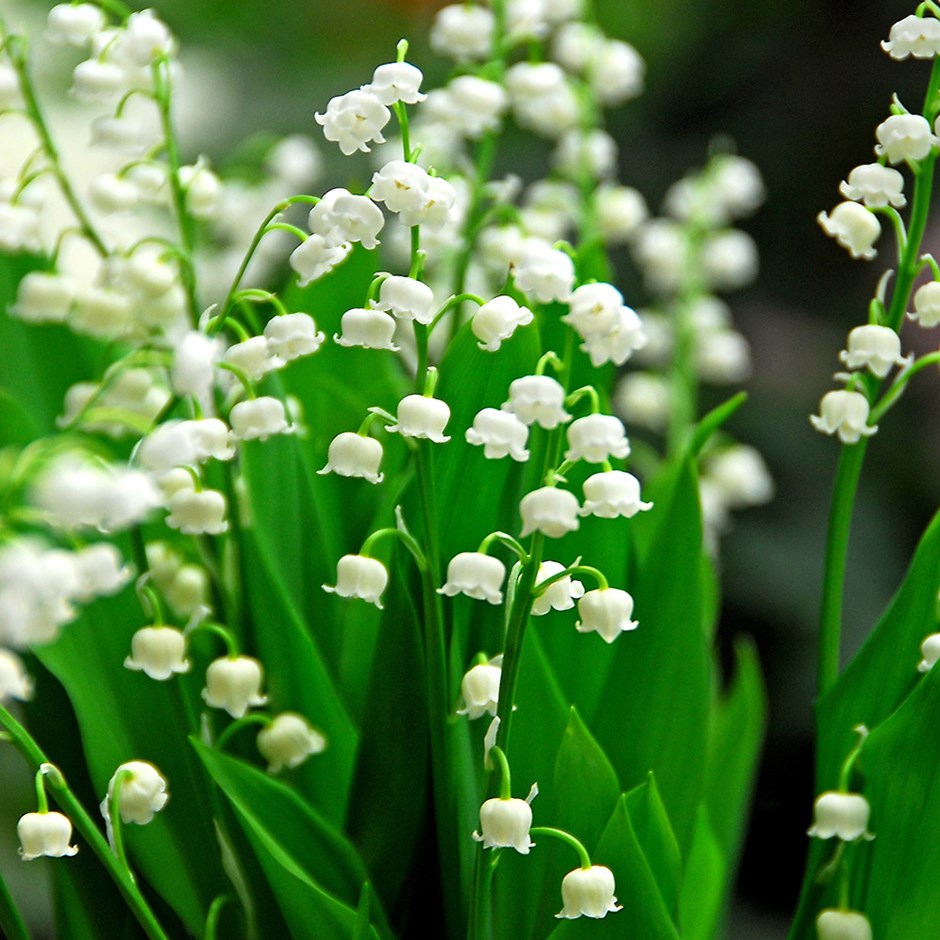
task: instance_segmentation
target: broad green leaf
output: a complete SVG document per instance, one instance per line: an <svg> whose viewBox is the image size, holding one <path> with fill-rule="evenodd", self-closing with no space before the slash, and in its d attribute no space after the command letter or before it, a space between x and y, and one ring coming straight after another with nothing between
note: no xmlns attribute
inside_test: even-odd
<svg viewBox="0 0 940 940"><path fill-rule="evenodd" d="M679 936L657 884L654 874L638 840L627 805L627 797L622 796L595 851L591 853L592 863L609 867L614 874L616 886L616 897L623 910L607 914L603 919L595 920L584 917L562 921L551 933L552 940L573 940L577 938L607 938L655 940L678 940ZM569 849L563 859L565 867L555 872L559 887L565 872L578 866ZM559 894L558 909L562 906Z"/></svg>
<svg viewBox="0 0 940 940"><path fill-rule="evenodd" d="M639 559L629 588L635 599L634 617L640 626L614 640L615 656L604 691L588 725L614 766L622 785L630 787L645 779L649 771L653 771L680 847L685 851L692 840L696 809L704 782L710 695L710 661L702 626L700 595L701 524L695 468L687 459L672 478L672 485L659 491L654 509L643 515L657 517L645 555ZM594 634L581 638L598 646L604 641Z"/></svg>
<svg viewBox="0 0 940 940"><path fill-rule="evenodd" d="M936 610L938 587L940 583L940 515L937 515L923 535L903 582L866 642L835 684L817 703L818 740L817 745L817 792L832 788L838 779L838 770L857 739L853 728L860 723L873 728L891 714L914 685L918 677L919 647L924 637L937 629Z"/></svg>
<svg viewBox="0 0 940 940"><path fill-rule="evenodd" d="M128 827L126 838L133 865L177 913L192 933L201 930L210 901L225 889L216 851L205 777L198 765L177 743L193 730L179 693L191 694L199 680L193 676L180 677L173 683L160 683L122 666L130 650L130 639L142 616L131 589L118 596L87 606L79 619L65 628L57 642L36 649L36 655L64 686L79 723L84 751L95 793L102 796L118 764L135 759L152 761L169 781L171 797L166 808L147 827ZM55 760L54 746L49 755Z"/></svg>
<svg viewBox="0 0 940 940"><path fill-rule="evenodd" d="M711 716L704 800L712 833L729 867L733 868L738 857L764 733L766 717L766 696L755 648L751 640L740 638L735 645L737 671L729 687L713 705Z"/></svg>
<svg viewBox="0 0 940 940"><path fill-rule="evenodd" d="M679 898L682 862L678 845L660 796L654 775L650 773L647 781L625 794L626 804L636 835L667 908L675 920Z"/></svg>
<svg viewBox="0 0 940 940"><path fill-rule="evenodd" d="M230 803L258 855L272 889L282 905L284 913L296 936L314 937L318 919L322 917L321 931L327 927L342 928L351 937L357 920L354 906L358 904L362 886L367 879L364 867L351 844L295 791L259 770L239 760L217 752L191 737L192 746ZM377 908L375 914L381 923L382 914ZM296 933L302 923L307 925L306 929ZM302 919L306 905L307 921Z"/></svg>
<svg viewBox="0 0 940 940"><path fill-rule="evenodd" d="M728 871L727 863L718 841L712 830L705 807L700 806L696 821L694 835L685 865L679 904L681 929L683 940L710 940L716 935L722 910Z"/></svg>
<svg viewBox="0 0 940 940"><path fill-rule="evenodd" d="M53 866L53 889L57 940L86 940L99 937L117 937L140 940L146 936L98 860L89 850L84 863ZM167 929L168 923L161 918L161 924ZM78 861L77 857L69 861Z"/></svg>

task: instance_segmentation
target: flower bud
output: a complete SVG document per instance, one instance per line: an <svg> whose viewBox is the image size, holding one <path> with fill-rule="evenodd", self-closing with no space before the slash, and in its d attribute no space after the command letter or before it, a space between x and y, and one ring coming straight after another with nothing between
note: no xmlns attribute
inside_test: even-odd
<svg viewBox="0 0 940 940"><path fill-rule="evenodd" d="M497 711L501 673L501 666L496 664L494 659L487 663L481 663L474 666L464 675L461 685L461 696L465 705L456 714L465 715L472 721L486 713L495 717Z"/></svg>
<svg viewBox="0 0 940 940"><path fill-rule="evenodd" d="M872 940L872 929L869 921L863 914L851 911L828 909L823 911L817 916L816 924L818 940Z"/></svg>
<svg viewBox="0 0 940 940"><path fill-rule="evenodd" d="M160 811L168 801L167 782L154 765L143 761L130 761L119 766L110 780L108 787L108 800L113 799L114 790L120 775L119 811L122 822L144 825L151 821L155 813ZM106 811L103 804L102 812Z"/></svg>

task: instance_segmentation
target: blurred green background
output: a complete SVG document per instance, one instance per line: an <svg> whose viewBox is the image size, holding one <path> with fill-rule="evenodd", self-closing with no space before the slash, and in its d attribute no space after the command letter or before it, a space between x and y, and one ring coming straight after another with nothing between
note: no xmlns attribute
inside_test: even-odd
<svg viewBox="0 0 940 940"><path fill-rule="evenodd" d="M738 631L755 636L771 693L769 738L729 936L780 938L798 890L812 801L811 740L815 622L828 497L839 445L811 430L808 417L832 382L847 330L865 320L868 300L891 255L886 237L875 262L854 261L821 232L814 218L840 201L837 185L854 165L871 161L875 126L886 117L893 91L911 108L919 107L930 64L892 62L878 47L893 22L914 11L911 0L778 0L595 0L598 19L610 34L634 44L647 61L647 90L641 98L609 114L609 126L621 147L621 179L641 190L655 209L670 182L701 163L713 138L726 135L763 173L770 197L758 215L744 225L761 247L762 273L755 286L730 298L738 326L752 344L755 364L748 403L731 430L763 452L777 482L778 496L771 506L743 514L723 543L724 611L720 636L724 650ZM258 131L319 133L311 115L332 97L368 80L375 65L391 58L401 35L413 42L409 59L424 68L427 88L446 78L448 66L427 48L426 30L438 3L409 0L307 0L160 0L154 5L181 39L189 81L203 84L199 98L211 103L211 114L194 123L189 157L205 151L221 167L241 140ZM935 507L940 465L937 375L925 374L880 429L870 448L854 530L846 604L846 655L856 649L900 578L917 538ZM545 153L520 136L504 152L503 168L537 177L546 167ZM645 300L626 254L618 259L628 303ZM938 341L929 331L906 330L904 349L924 351ZM328 183L345 179L338 150L322 146L332 165ZM927 230L926 249L940 255L940 228Z"/></svg>

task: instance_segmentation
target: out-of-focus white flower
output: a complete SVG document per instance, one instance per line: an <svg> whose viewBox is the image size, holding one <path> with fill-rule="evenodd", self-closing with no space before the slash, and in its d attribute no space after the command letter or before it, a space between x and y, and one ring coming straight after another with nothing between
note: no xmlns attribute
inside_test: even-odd
<svg viewBox="0 0 940 940"><path fill-rule="evenodd" d="M824 909L817 917L816 924L818 940L872 940L872 928L866 916L858 912L832 909Z"/></svg>
<svg viewBox="0 0 940 940"><path fill-rule="evenodd" d="M584 585L580 582L572 579L570 575L554 582L533 600L531 611L532 616L541 616L547 614L552 609L561 611L572 609L576 600L582 597L585 592ZM548 560L541 563L536 578L536 588L550 578L565 570L565 566L557 562Z"/></svg>
<svg viewBox="0 0 940 940"><path fill-rule="evenodd" d="M528 460L529 452L525 447L528 436L528 426L511 412L486 407L475 416L473 426L466 431L466 440L472 445L483 445L486 459L499 459L509 454L514 460L521 462Z"/></svg>
<svg viewBox="0 0 940 940"><path fill-rule="evenodd" d="M763 504L772 499L774 494L774 482L759 451L749 445L733 444L707 460L705 476L717 490L717 495L726 507L736 509Z"/></svg>
<svg viewBox="0 0 940 940"><path fill-rule="evenodd" d="M461 685L461 695L464 705L463 709L458 709L457 714L466 715L472 721L486 713L495 717L498 705L499 691L501 675L501 657L497 657L487 663L480 663L474 666L464 675Z"/></svg>
<svg viewBox="0 0 940 940"><path fill-rule="evenodd" d="M908 362L901 354L901 341L897 333L888 327L869 324L856 327L849 332L847 349L840 352L839 358L850 369L867 369L876 376L883 379L894 365L903 366Z"/></svg>
<svg viewBox="0 0 940 940"><path fill-rule="evenodd" d="M78 850L77 846L69 845L73 827L67 816L57 812L38 812L24 814L17 823L17 832L21 845L19 853L23 860L28 861L42 856L55 857L74 856Z"/></svg>
<svg viewBox="0 0 940 940"><path fill-rule="evenodd" d="M311 233L322 236L331 247L348 242L358 242L368 249L375 248L379 243L377 237L384 224L384 217L380 208L367 196L355 195L343 188L336 188L327 192L311 210L308 217L308 225Z"/></svg>
<svg viewBox="0 0 940 940"><path fill-rule="evenodd" d="M885 156L890 163L897 164L905 161L914 163L926 157L940 141L931 131L930 125L924 116L913 114L902 114L890 116L876 128L876 137L878 141L874 149L877 156Z"/></svg>
<svg viewBox="0 0 940 940"><path fill-rule="evenodd" d="M371 557L359 555L343 555L337 563L337 582L335 586L323 585L324 590L342 597L363 599L382 610L381 595L388 583L388 571L380 561Z"/></svg>
<svg viewBox="0 0 940 940"><path fill-rule="evenodd" d="M537 63L519 62L510 67L506 73L505 79L514 115L520 125L546 137L555 138L578 125L580 110L577 94L561 68L550 62Z"/></svg>
<svg viewBox="0 0 940 940"><path fill-rule="evenodd" d="M478 308L471 319L471 329L479 341L480 348L492 352L500 348L502 341L510 338L518 327L530 324L533 320L533 315L530 309L520 305L511 297L503 295L494 298Z"/></svg>
<svg viewBox="0 0 940 940"><path fill-rule="evenodd" d="M268 761L267 771L272 774L280 772L284 768L294 768L300 765L310 756L325 750L327 743L325 736L310 724L304 716L290 712L284 712L275 716L269 725L261 730L256 739L258 749L263 758Z"/></svg>
<svg viewBox="0 0 940 940"><path fill-rule="evenodd" d="M49 11L45 36L50 42L71 45L81 48L87 46L95 35L104 28L105 18L102 9L95 4L87 3L72 4L64 3L55 6Z"/></svg>
<svg viewBox="0 0 940 940"><path fill-rule="evenodd" d="M186 657L187 644L185 635L178 629L167 626L148 626L137 630L131 638L131 655L124 660L124 667L134 671L142 671L153 680L164 681L176 674L188 672L192 664Z"/></svg>
<svg viewBox="0 0 940 940"><path fill-rule="evenodd" d="M263 396L239 402L232 407L229 417L233 436L240 440L266 439L270 436L278 434L291 434L294 427L288 422L284 405L281 400L270 396Z"/></svg>
<svg viewBox="0 0 940 940"><path fill-rule="evenodd" d="M593 515L602 518L615 518L620 517L631 518L641 511L652 509L653 503L641 501L639 480L632 474L622 471L612 470L594 474L586 479L583 485L585 500L580 512L582 516Z"/></svg>
<svg viewBox="0 0 940 940"><path fill-rule="evenodd" d="M85 601L102 596L111 596L117 594L131 578L133 569L122 564L122 559L118 548L107 541L88 545L73 554L73 560L79 583L75 596L78 601Z"/></svg>
<svg viewBox="0 0 940 940"><path fill-rule="evenodd" d="M698 376L705 382L713 384L733 384L743 381L751 375L750 345L743 335L732 329L714 329L705 331L696 336L695 355L695 365Z"/></svg>
<svg viewBox="0 0 940 940"><path fill-rule="evenodd" d="M362 86L361 90L373 94L383 105L390 105L399 102L414 104L425 100L427 96L419 91L424 75L418 67L406 62L395 62L379 65L374 71L372 82Z"/></svg>
<svg viewBox="0 0 940 940"><path fill-rule="evenodd" d="M443 400L415 394L404 397L399 403L397 410L397 423L387 427L388 432L399 433L405 437L424 439L437 443L446 443L451 438L443 433L450 416L450 407Z"/></svg>
<svg viewBox="0 0 940 940"><path fill-rule="evenodd" d="M920 647L922 659L917 668L919 672L927 672L935 665L940 656L940 633L934 633L927 636L923 641Z"/></svg>
<svg viewBox="0 0 940 940"><path fill-rule="evenodd" d="M614 895L615 881L613 873L605 866L593 865L587 868L575 869L564 876L562 883L563 910L555 917L562 919L575 919L583 915L593 918L604 918L607 913L618 911L622 909Z"/></svg>
<svg viewBox="0 0 940 940"><path fill-rule="evenodd" d="M76 298L78 286L74 279L67 275L50 272L33 271L26 274L18 284L16 302L9 310L10 314L26 322L41 323L47 322L60 323L65 321Z"/></svg>
<svg viewBox="0 0 940 940"><path fill-rule="evenodd" d="M214 383L216 364L222 355L222 345L220 339L210 337L198 330L187 332L176 345L171 372L171 383L175 392L181 396L192 395L201 401L207 398Z"/></svg>
<svg viewBox="0 0 940 940"><path fill-rule="evenodd" d="M427 284L410 277L393 275L384 279L380 285L378 300L373 304L376 309L391 314L400 320L411 320L426 325L430 324L434 315L434 292Z"/></svg>
<svg viewBox="0 0 940 940"><path fill-rule="evenodd" d="M609 645L623 632L637 629L638 622L631 619L633 612L634 602L632 597L628 592L614 588L599 588L585 593L577 603L580 619L576 624L576 630L583 633L596 631Z"/></svg>
<svg viewBox="0 0 940 940"><path fill-rule="evenodd" d="M579 506L577 498L571 492L554 487L545 486L525 494L520 501L520 513L523 524L521 535L525 537L535 531L539 531L551 538L559 538L566 534L579 528Z"/></svg>
<svg viewBox="0 0 940 940"><path fill-rule="evenodd" d="M713 289L726 290L738 289L753 281L758 271L758 252L753 239L745 232L731 229L708 236L702 244L700 260L703 274L707 282Z"/></svg>
<svg viewBox="0 0 940 940"><path fill-rule="evenodd" d="M493 14L488 8L463 4L454 4L441 8L435 16L430 31L430 42L433 50L439 54L450 57L460 62L486 59L491 54L495 21Z"/></svg>
<svg viewBox="0 0 940 940"><path fill-rule="evenodd" d="M909 317L919 323L922 327L930 328L940 324L940 281L930 281L918 288L914 295L914 312L908 314Z"/></svg>
<svg viewBox="0 0 940 940"><path fill-rule="evenodd" d="M911 56L918 59L930 59L940 54L940 21L930 15L922 17L910 14L892 25L888 40L881 43L882 49L896 60L903 60Z"/></svg>
<svg viewBox="0 0 940 940"><path fill-rule="evenodd" d="M552 248L549 244L538 239L526 239L522 246L513 266L513 275L516 287L528 296L542 303L567 300L571 295L575 277L574 265L570 256L563 251Z"/></svg>
<svg viewBox="0 0 940 940"><path fill-rule="evenodd" d="M168 501L169 514L166 519L167 525L178 530L184 534L206 534L217 535L226 532L229 526L226 519L227 505L225 497L221 492L209 489L199 490L182 489L174 493Z"/></svg>
<svg viewBox="0 0 940 940"><path fill-rule="evenodd" d="M485 600L491 604L498 605L502 603L502 585L506 572L504 564L497 558L478 552L462 552L452 558L448 565L446 582L437 592L449 596L463 594L471 598Z"/></svg>
<svg viewBox="0 0 940 940"><path fill-rule="evenodd" d="M601 463L611 458L623 459L629 455L630 448L623 423L614 415L592 414L575 420L567 427L567 438L569 445L564 458L569 461L584 460L590 463Z"/></svg>
<svg viewBox="0 0 940 940"><path fill-rule="evenodd" d="M877 432L877 426L871 426L867 423L869 415L869 404L864 395L858 392L842 390L836 390L825 393L820 404L820 415L811 415L810 420L815 429L828 435L837 434L843 444L856 444L862 436L870 436Z"/></svg>
<svg viewBox="0 0 940 940"><path fill-rule="evenodd" d="M5 704L11 699L16 699L20 701L27 701L31 699L33 694L33 683L31 678L26 672L24 664L21 658L9 650L0 647L0 704Z"/></svg>
<svg viewBox="0 0 940 940"><path fill-rule="evenodd" d="M635 234L632 246L633 255L643 271L644 277L651 289L657 292L669 292L675 290L679 284L685 270L687 249L682 226L675 222L667 219L652 219L641 225Z"/></svg>
<svg viewBox="0 0 940 940"><path fill-rule="evenodd" d="M210 707L223 709L236 719L244 717L249 708L264 706L269 699L261 692L263 681L263 667L257 659L243 655L222 657L211 662L206 673L206 686L202 692L202 697Z"/></svg>
<svg viewBox="0 0 940 940"><path fill-rule="evenodd" d="M343 313L341 320L342 334L334 334L334 342L341 346L350 347L356 346L371 349L383 349L397 352L400 348L392 341L396 328L396 323L393 317L375 308L353 308Z"/></svg>
<svg viewBox="0 0 940 940"><path fill-rule="evenodd" d="M604 183L596 190L594 196L594 211L599 232L608 244L622 244L630 240L648 216L648 210L644 197L636 190L629 187Z"/></svg>
<svg viewBox="0 0 940 940"><path fill-rule="evenodd" d="M765 199L765 190L759 170L751 161L737 155L727 154L711 159L708 171L710 194L726 216L730 218L739 218L751 215Z"/></svg>
<svg viewBox="0 0 940 940"><path fill-rule="evenodd" d="M823 839L836 837L844 841L853 841L862 837L869 839L874 838L867 830L870 811L870 805L864 796L854 793L827 791L817 797L814 804L814 821L807 833L811 836Z"/></svg>
<svg viewBox="0 0 940 940"><path fill-rule="evenodd" d="M274 145L265 159L265 167L270 173L286 183L291 190L296 191L302 190L309 191L307 187L318 179L323 171L323 161L319 151L311 138L303 134L292 134L283 138Z"/></svg>
<svg viewBox="0 0 940 940"><path fill-rule="evenodd" d="M120 776L119 812L122 822L143 825L148 824L156 813L163 809L168 799L167 781L154 765L148 762L135 760L121 764L117 769L109 782L107 799L101 808L104 814L108 809L107 805L113 798L115 788Z"/></svg>
<svg viewBox="0 0 940 940"><path fill-rule="evenodd" d="M363 478L374 484L380 483L384 477L378 470L383 454L382 444L373 438L352 432L342 432L329 444L327 465L318 471L320 475L332 472L342 476Z"/></svg>
<svg viewBox="0 0 940 940"><path fill-rule="evenodd" d="M480 809L480 832L473 832L474 841L483 842L483 849L492 848L511 847L521 854L529 854L529 849L534 845L529 834L532 822L532 811L529 801L516 798L503 799L493 798L484 802Z"/></svg>
<svg viewBox="0 0 940 940"><path fill-rule="evenodd" d="M671 412L671 393L669 380L665 376L644 372L631 372L624 376L617 385L614 397L615 408L632 425L638 425L657 432L664 430L668 425Z"/></svg>
<svg viewBox="0 0 940 940"><path fill-rule="evenodd" d="M502 85L473 75L462 75L452 80L446 87L446 91L452 111L447 120L456 127L463 136L472 139L477 139L487 131L498 128L502 117L508 106L508 96Z"/></svg>
<svg viewBox="0 0 940 940"><path fill-rule="evenodd" d="M875 215L863 206L853 202L843 202L836 206L830 215L823 211L818 214L817 220L824 231L850 252L853 258L873 259L877 253L873 246L881 233L881 226Z"/></svg>
<svg viewBox="0 0 940 940"><path fill-rule="evenodd" d="M510 384L508 401L502 405L502 409L513 413L527 425L537 424L546 430L550 430L569 420L570 416L564 409L565 392L563 386L550 376L538 375L520 377Z"/></svg>
<svg viewBox="0 0 940 940"><path fill-rule="evenodd" d="M102 214L109 215L113 213L128 212L132 210L137 206L139 195L137 188L131 183L114 174L107 173L96 176L91 182L88 192L89 201L94 208Z"/></svg>
<svg viewBox="0 0 940 940"><path fill-rule="evenodd" d="M600 129L585 130L573 129L565 132L561 137L552 157L553 162L559 172L572 179L579 179L586 170L593 179L608 179L616 175L618 154L616 142L611 135Z"/></svg>
<svg viewBox="0 0 940 940"><path fill-rule="evenodd" d="M192 217L199 220L209 220L216 216L220 208L223 192L223 185L220 179L206 164L201 157L197 164L180 167L179 174L180 184L185 192L186 208Z"/></svg>
<svg viewBox="0 0 940 940"><path fill-rule="evenodd" d="M593 90L601 106L610 107L620 105L642 93L645 73L645 63L634 47L623 41L607 39L599 43L595 53L585 66Z"/></svg>
<svg viewBox="0 0 940 940"><path fill-rule="evenodd" d="M897 208L903 208L906 204L906 198L903 192L904 182L903 175L895 169L876 163L859 165L852 169L845 180L840 183L839 191L846 199L863 202L868 208L881 208L891 205Z"/></svg>
<svg viewBox="0 0 940 940"><path fill-rule="evenodd" d="M392 114L377 96L363 90L354 90L329 100L325 114L315 113L315 120L323 127L325 139L338 143L343 154L350 155L358 151L370 152L369 143L385 143L382 133Z"/></svg>

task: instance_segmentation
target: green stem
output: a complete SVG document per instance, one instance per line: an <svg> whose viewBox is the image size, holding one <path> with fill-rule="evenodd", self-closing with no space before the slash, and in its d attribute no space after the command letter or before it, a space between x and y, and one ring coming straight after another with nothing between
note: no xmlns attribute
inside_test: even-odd
<svg viewBox="0 0 940 940"><path fill-rule="evenodd" d="M24 921L3 878L0 876L0 933L10 940L30 940L30 936Z"/></svg>
<svg viewBox="0 0 940 940"><path fill-rule="evenodd" d="M510 800L512 795L511 776L511 771L507 756L500 747L495 746L489 751L499 765L501 773L500 794L500 800Z"/></svg>
<svg viewBox="0 0 940 940"><path fill-rule="evenodd" d="M590 857L584 845L575 837L565 831L552 827L534 827L530 829L530 835L535 836L539 836L546 835L564 842L574 849L578 853L582 869L587 869L592 867Z"/></svg>
<svg viewBox="0 0 940 940"><path fill-rule="evenodd" d="M135 884L113 853L107 841L71 790L58 770L46 775L45 785L75 827L82 835L108 872L128 906L150 940L169 940L168 936L159 923ZM0 723L10 736L14 745L36 773L44 763L52 766L47 757L37 743L7 709L0 705Z"/></svg>
<svg viewBox="0 0 940 940"><path fill-rule="evenodd" d="M129 771L123 770L115 775L111 794L107 795L108 811L110 815L111 837L115 855L119 863L126 872L132 882L137 883L128 861L123 837L122 822L120 814L120 799L122 784L130 775Z"/></svg>

